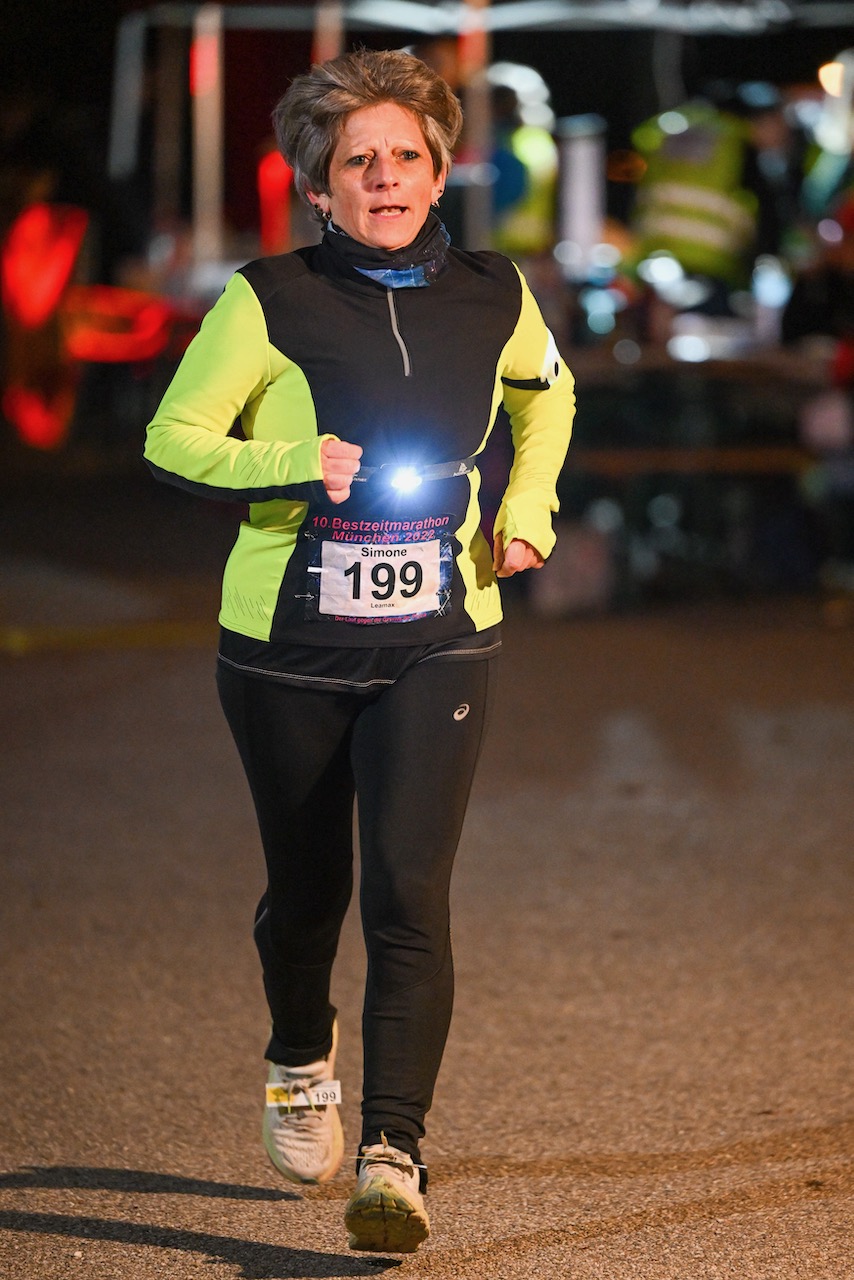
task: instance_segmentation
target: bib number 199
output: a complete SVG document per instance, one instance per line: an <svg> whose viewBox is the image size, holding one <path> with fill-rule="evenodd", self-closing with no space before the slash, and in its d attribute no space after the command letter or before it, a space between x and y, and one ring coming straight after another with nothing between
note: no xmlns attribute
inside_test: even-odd
<svg viewBox="0 0 854 1280"><path fill-rule="evenodd" d="M348 544L325 542L322 549L319 612L327 615L378 620L434 610L438 607L440 575L440 542L434 541L404 545Z"/></svg>
<svg viewBox="0 0 854 1280"><path fill-rule="evenodd" d="M399 567L388 561L380 561L371 565L369 579L373 586L369 594L378 601L385 601L390 599L399 583L399 593L402 598L410 600L418 594L423 584L423 569L417 561L405 560ZM351 579L352 601L361 600L362 586L362 563L356 560L344 572L345 578Z"/></svg>

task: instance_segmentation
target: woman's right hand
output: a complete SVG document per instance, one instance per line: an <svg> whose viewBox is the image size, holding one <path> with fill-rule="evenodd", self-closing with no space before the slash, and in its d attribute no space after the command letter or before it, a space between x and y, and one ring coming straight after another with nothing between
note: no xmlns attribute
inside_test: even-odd
<svg viewBox="0 0 854 1280"><path fill-rule="evenodd" d="M321 450L322 480L330 501L337 504L343 502L349 497L352 480L359 469L363 449L359 446L336 440L326 440L322 443Z"/></svg>

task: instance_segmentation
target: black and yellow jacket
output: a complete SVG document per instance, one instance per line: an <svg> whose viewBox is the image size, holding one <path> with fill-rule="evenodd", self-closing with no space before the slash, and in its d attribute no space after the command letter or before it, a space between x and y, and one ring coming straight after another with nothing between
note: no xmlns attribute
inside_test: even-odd
<svg viewBox="0 0 854 1280"><path fill-rule="evenodd" d="M145 457L157 477L198 493L250 503L249 511L225 568L220 619L223 628L261 641L342 646L424 644L480 632L501 620L501 605L489 547L480 527L478 454L483 450L502 400L511 418L515 460L495 524L507 543L521 537L547 557L554 543L550 514L558 510L555 486L569 440L574 403L573 383L524 279L509 260L495 253L449 252L445 268L428 287L389 289L362 274L336 253L328 234L319 245L248 264L233 276L188 349L147 432ZM330 504L321 483L320 443L330 436L363 446L362 471L344 504ZM401 492L387 484L393 468L404 464L423 476L415 491ZM238 419L244 439L231 432Z"/></svg>

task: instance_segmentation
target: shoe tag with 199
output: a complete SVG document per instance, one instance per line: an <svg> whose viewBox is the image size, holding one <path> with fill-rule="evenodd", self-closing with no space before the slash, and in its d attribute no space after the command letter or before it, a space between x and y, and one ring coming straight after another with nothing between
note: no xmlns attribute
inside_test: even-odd
<svg viewBox="0 0 854 1280"><path fill-rule="evenodd" d="M342 1101L340 1081L332 1080L315 1083L307 1087L271 1082L266 1085L266 1107L288 1108L333 1105L339 1105Z"/></svg>

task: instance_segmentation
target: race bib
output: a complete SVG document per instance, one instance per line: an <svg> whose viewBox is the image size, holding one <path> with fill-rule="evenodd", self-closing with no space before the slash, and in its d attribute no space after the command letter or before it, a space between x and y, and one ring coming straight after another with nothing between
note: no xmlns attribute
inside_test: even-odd
<svg viewBox="0 0 854 1280"><path fill-rule="evenodd" d="M438 612L440 608L441 566L441 543L438 538L427 541L398 544L340 542L324 540L321 551L318 611L320 615L363 621L399 620L412 615Z"/></svg>

